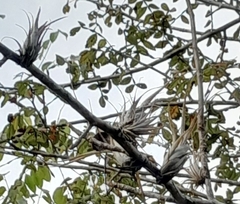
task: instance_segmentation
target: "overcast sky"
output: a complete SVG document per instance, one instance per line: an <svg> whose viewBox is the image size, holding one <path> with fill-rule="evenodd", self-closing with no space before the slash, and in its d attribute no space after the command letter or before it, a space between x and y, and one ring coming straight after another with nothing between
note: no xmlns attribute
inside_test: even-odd
<svg viewBox="0 0 240 204"><path fill-rule="evenodd" d="M23 10L31 14L35 17L39 8L41 7L40 24L46 21L51 21L63 16L62 9L67 0L18 0L0 0L0 15L6 15L5 19L0 19L0 36L1 42L13 50L17 50L18 46L14 40L5 37L11 37L17 40L22 44L26 38L24 31L17 24L21 26L27 30L28 26L28 21L26 15ZM84 49L86 37L89 36L89 32L81 32L74 37L70 37L66 40L64 36L60 35L57 41L52 46L45 60L54 60L56 54L66 57L72 54L77 55ZM79 1L77 10L72 7L70 13L67 17L51 25L51 29L48 33L56 31L59 29L65 32L69 33L70 29L78 25L78 20L85 22L87 19L87 12L91 11L95 6L89 2ZM99 93L88 90L83 86L77 94L77 98L89 109L95 114L99 116L105 115L116 112L114 108L109 103L105 109L100 108L98 103ZM0 70L0 82L5 86L11 87L15 82L14 76L24 70L12 62L8 61ZM158 78L156 80L156 73L149 71L137 76L137 81L149 83L149 88L162 86L164 82ZM20 167L16 161L8 165L1 168L1 173L11 172L6 175L10 186L19 174ZM0 110L0 131L7 123L7 115L10 113L15 113L19 110L14 104L9 104ZM51 72L51 76L59 83L66 83L70 80L65 73L64 67L59 67ZM119 91L116 88L115 91L111 91L109 95L110 100L119 111L124 102ZM223 15L218 14L214 20L216 27L222 25L228 21L237 17L234 13L225 12ZM70 122L81 118L78 113L66 106L62 109L61 118L67 118ZM60 109L63 105L62 101L50 106L49 123L54 120L57 120L60 112ZM109 40L113 44L117 47L121 45L122 42L118 40L114 26L112 29L104 30L104 34ZM47 183L45 188L54 189L59 186L63 179L59 171L54 171L56 176L52 183ZM216 45L206 48L206 42L200 44L200 47L204 47L205 52L215 59L218 54L214 49L219 50L219 47ZM197 26L198 30L203 31L203 27L206 22L202 20L205 14L206 10L200 10L197 14ZM232 46L230 52L226 55L230 58L239 60L240 46ZM102 73L108 75L113 72L103 68ZM161 163L162 155L156 154L157 160ZM154 154L154 149L150 148L147 150L149 154ZM6 157L4 162L10 161L11 157ZM184 4L174 4L184 8ZM179 21L179 27L184 25ZM42 64L39 60L36 65ZM143 93L140 89L137 93ZM160 98L165 96L160 94ZM47 34L45 40L49 35ZM234 29L230 29L232 32Z"/></svg>

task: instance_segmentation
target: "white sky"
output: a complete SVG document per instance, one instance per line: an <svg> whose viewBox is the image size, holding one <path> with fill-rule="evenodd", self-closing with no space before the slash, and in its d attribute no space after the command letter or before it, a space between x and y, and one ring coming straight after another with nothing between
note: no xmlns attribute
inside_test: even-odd
<svg viewBox="0 0 240 204"><path fill-rule="evenodd" d="M0 38L5 45L14 50L18 49L16 44L12 39L2 38L7 37L12 37L22 43L25 39L25 32L15 24L20 25L26 29L28 28L28 23L27 18L23 10L30 13L35 17L40 6L42 10L40 17L40 23L58 18L64 16L61 9L67 0L37 0L33 1L27 0L21 0L17 1L11 0L0 0L0 14L6 15L6 19L0 19ZM51 61L55 59L55 54L66 57L72 54L77 55L84 49L85 41L90 33L80 31L76 36L70 37L66 40L64 36L60 35L57 40L52 46L47 56L46 61ZM70 14L67 15L67 18L53 24L45 39L48 39L48 34L59 29L65 32L69 33L70 29L78 25L78 20L85 22L87 19L87 12L93 10L94 5L84 1L79 1L77 9L71 8ZM117 112L109 103L105 109L100 108L98 101L100 94L96 91L87 90L84 85L76 93L78 99L97 116L101 116ZM12 62L8 61L0 70L0 83L6 86L12 86L15 80L13 78L15 75L24 70ZM146 82L149 88L163 86L163 82L152 70L136 75L136 81ZM2 173L8 172L7 177L9 187L20 173L20 167L17 162L12 162L11 164L0 168ZM7 114L18 112L18 108L14 104L9 104L0 110L0 131L7 123ZM217 27L234 19L238 16L233 12L225 12L222 14L217 14L213 21ZM57 67L50 75L59 83L66 83L70 80L65 73L65 67ZM111 43L117 47L121 46L122 42L118 38L114 26L110 29L105 29L103 35L107 37ZM59 102L49 106L50 113L48 119L48 123L58 119L59 113L63 103ZM83 118L77 113L66 106L61 113L61 118L67 118L69 122ZM110 100L119 111L123 101L120 93L115 89L108 95ZM63 179L59 171L54 171L55 177L51 182L44 185L44 189L54 189L59 186ZM202 42L200 46L208 56L215 59L219 51L219 46L215 45L205 48L206 42ZM202 9L196 13L197 27L197 31L204 31L203 27L207 21L204 18L206 11ZM235 44L226 55L231 59L235 58L239 60L240 46ZM147 148L147 152L156 156L157 160L160 164L163 156L153 148ZM183 0L178 3L173 5L178 8L186 8ZM105 68L101 71L108 76L113 71ZM13 158L5 156L4 162L1 160L1 165ZM179 21L176 26L183 27L187 26ZM162 93L158 97L166 97ZM231 126L232 121L226 121ZM165 63L165 69L169 66ZM142 91L138 90L138 93L143 93ZM228 29L232 32L235 29ZM41 62L36 62L37 66Z"/></svg>

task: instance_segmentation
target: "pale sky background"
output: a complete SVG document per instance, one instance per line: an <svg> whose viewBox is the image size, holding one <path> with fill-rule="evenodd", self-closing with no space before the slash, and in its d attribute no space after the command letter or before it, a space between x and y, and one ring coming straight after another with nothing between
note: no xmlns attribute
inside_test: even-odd
<svg viewBox="0 0 240 204"><path fill-rule="evenodd" d="M41 7L40 24L46 21L51 21L63 16L62 9L67 0L21 0L17 1L11 0L0 0L0 14L6 15L5 19L0 19L0 38L2 43L13 50L18 50L17 44L11 39L3 38L6 37L13 37L21 43L23 43L26 37L24 32L17 24L28 30L28 23L27 18L23 10L30 13L35 17L40 6ZM90 33L81 30L76 36L70 37L66 40L63 35L59 35L58 39L52 46L45 61L51 61L55 60L55 54L65 57L72 55L78 55L84 48L87 37ZM87 13L93 10L96 6L91 3L84 1L79 1L76 10L72 5L69 13L66 18L53 24L44 39L48 39L50 33L59 29L69 34L71 28L78 26L78 21L87 22ZM109 103L105 109L99 107L98 101L100 95L98 91L91 91L82 86L76 93L78 99L90 110L97 116L101 116L117 112ZM20 72L25 71L14 63L9 61L0 68L0 82L5 86L12 86L15 80L13 77ZM10 187L20 173L20 167L17 161L12 162L8 165L1 167L1 165L14 158L6 156L0 165L0 173L5 173L9 172L6 177ZM136 81L145 82L149 88L154 87L158 87L163 85L160 75L156 75L156 73L148 70L143 73L135 75ZM214 26L218 27L238 17L234 12L223 12L216 15L214 19ZM0 109L0 132L7 123L7 114L18 112L18 108L12 104L7 104L4 108ZM117 47L122 46L122 42L117 35L117 31L115 26L104 30L103 34L111 43ZM66 67L62 66L52 70L50 75L60 84L69 82L69 78L64 71ZM110 100L119 111L123 104L123 100L119 91L114 87L108 95ZM56 102L49 106L49 111L48 123L58 119L60 110L63 104L62 102ZM50 184L45 182L44 188L51 191L58 187L64 179L57 168L54 172L55 176ZM204 53L215 60L219 52L219 47L217 44L206 47L206 41L200 43L200 48L204 48ZM61 118L66 118L70 121L78 120L82 118L79 114L74 111L65 105L61 113ZM204 31L203 27L206 23L205 16L207 10L201 9L196 13L197 27L197 31ZM240 46L235 43L229 50L229 53L225 54L230 59L236 59L239 61ZM161 164L163 154L159 154L159 149L155 148L146 148L147 154L153 154L155 159ZM181 0L177 3L173 4L177 9L180 14L182 9L185 9L185 1ZM100 72L107 75L111 74L113 70L104 67ZM190 28L180 21L174 26ZM161 71L168 68L167 63L161 64ZM76 175L70 170L66 170L64 174ZM236 30L236 26L228 30L228 33ZM228 126L233 126L232 121L227 120ZM163 94L159 94L158 97L167 97ZM137 93L140 94L145 91L138 90ZM35 62L37 66L41 62ZM162 56L160 50L158 55ZM123 2L119 0L115 3ZM190 35L186 35L191 39ZM0 185L3 185L3 180ZM181 36L184 36L181 32Z"/></svg>

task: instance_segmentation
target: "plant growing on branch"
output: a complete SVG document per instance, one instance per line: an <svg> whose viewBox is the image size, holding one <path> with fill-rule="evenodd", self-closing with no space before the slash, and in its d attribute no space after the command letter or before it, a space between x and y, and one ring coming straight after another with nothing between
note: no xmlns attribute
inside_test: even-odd
<svg viewBox="0 0 240 204"><path fill-rule="evenodd" d="M0 195L3 203L26 203L37 197L42 201L59 204L68 203L174 203L188 204L238 203L239 183L238 145L239 139L239 126L237 110L239 109L239 77L234 75L239 72L239 61L230 43L238 46L240 17L216 24L219 14L227 11L234 14L239 11L236 1L224 2L196 0L194 4L189 1L173 1L131 0L121 3L110 1L87 0L92 7L91 11L86 14L89 20L75 19L77 25L68 31L59 30L51 32L48 39L47 30L51 24L61 19L39 25L40 9L32 21L28 18L29 30L24 44L19 46L19 53L14 52L11 47L0 43L0 52L3 56L0 60L1 71L9 71L10 75L15 76L14 69L7 69L9 59L25 70L18 74L10 88L3 80L0 85L1 108L6 111L11 105L18 109L8 111L2 128L0 142L0 168L12 163L11 157L16 158L21 169L18 175L12 175L9 167L9 173L16 180L7 186L2 182L8 183L7 174L0 174ZM53 43L62 45L71 41L58 40L59 34L77 41L79 45L77 56L71 49L67 56L58 51L54 60L47 53ZM109 110L110 104L120 104L123 109L100 117L86 108L85 98L86 92L91 92L98 96L98 100L92 99L93 107L100 107L104 111ZM61 11L66 15L71 15L72 8L81 10L84 3L80 1L67 1ZM57 116L55 121L51 121L53 108L61 106L62 102L69 115L63 118ZM62 171L62 181L51 189L46 189L46 182L55 184L56 167ZM60 85L56 75L51 74L57 69L69 81ZM134 91L139 92L129 106L126 100ZM82 118L76 121L71 118L73 112L78 113ZM125 101L120 101L117 97L119 89ZM236 118L229 117L233 110ZM206 23L201 29L200 21ZM81 42L77 39L81 34Z"/></svg>

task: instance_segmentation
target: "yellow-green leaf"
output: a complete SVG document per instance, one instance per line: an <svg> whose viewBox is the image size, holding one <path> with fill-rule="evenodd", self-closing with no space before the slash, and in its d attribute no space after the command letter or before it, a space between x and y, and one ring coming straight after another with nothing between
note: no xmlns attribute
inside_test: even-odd
<svg viewBox="0 0 240 204"><path fill-rule="evenodd" d="M143 43L146 48L153 50L155 50L155 48L151 42L144 40Z"/></svg>
<svg viewBox="0 0 240 204"><path fill-rule="evenodd" d="M162 9L166 11L169 11L169 8L167 4L166 3L162 3L161 6Z"/></svg>
<svg viewBox="0 0 240 204"><path fill-rule="evenodd" d="M103 48L106 44L106 40L105 39L101 39L98 43L98 48Z"/></svg>
<svg viewBox="0 0 240 204"><path fill-rule="evenodd" d="M95 44L97 40L97 34L92 34L94 35L91 35L88 39L85 47L88 48L90 48L95 45Z"/></svg>

